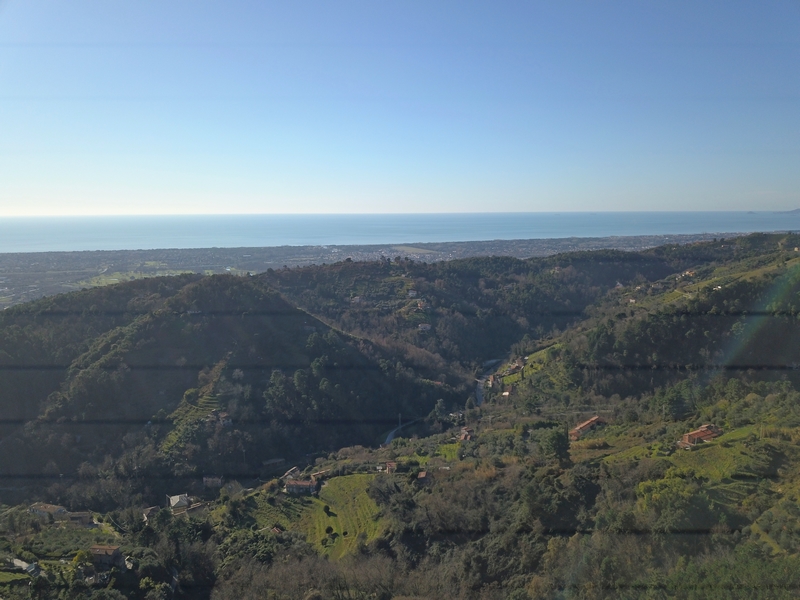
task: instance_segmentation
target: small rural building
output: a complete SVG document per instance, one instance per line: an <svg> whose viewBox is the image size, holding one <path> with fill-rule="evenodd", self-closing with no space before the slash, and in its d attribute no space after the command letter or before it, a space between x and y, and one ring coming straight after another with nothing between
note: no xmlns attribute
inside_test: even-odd
<svg viewBox="0 0 800 600"><path fill-rule="evenodd" d="M474 439L474 429L467 427L461 427L460 441L469 441Z"/></svg>
<svg viewBox="0 0 800 600"><path fill-rule="evenodd" d="M41 502L33 503L29 508L29 512L38 516L43 517L51 516L55 519L65 519L68 512L65 507Z"/></svg>
<svg viewBox="0 0 800 600"><path fill-rule="evenodd" d="M156 506L152 506L143 510L143 521L146 523L160 511L160 507Z"/></svg>
<svg viewBox="0 0 800 600"><path fill-rule="evenodd" d="M311 495L317 491L317 482L306 480L293 480L287 480L285 488L287 493L293 495Z"/></svg>
<svg viewBox="0 0 800 600"><path fill-rule="evenodd" d="M386 472L389 474L393 473L397 471L397 463L393 461L387 461L385 467L386 465Z"/></svg>
<svg viewBox="0 0 800 600"><path fill-rule="evenodd" d="M281 479L286 480L296 479L300 472L299 467L294 466L284 473Z"/></svg>
<svg viewBox="0 0 800 600"><path fill-rule="evenodd" d="M94 524L94 520L93 516L91 512L70 512L67 516L67 520L69 524L78 527L86 527L90 526Z"/></svg>
<svg viewBox="0 0 800 600"><path fill-rule="evenodd" d="M420 471L417 476L416 482L420 485L426 485L432 482L432 478L431 474L427 471Z"/></svg>
<svg viewBox="0 0 800 600"><path fill-rule="evenodd" d="M678 444L679 447L688 449L694 447L698 444L712 440L719 436L723 433L722 429L713 424L704 424L698 429L688 433L684 434Z"/></svg>
<svg viewBox="0 0 800 600"><path fill-rule="evenodd" d="M103 545L92 545L89 550L92 556L93 564L97 567L109 568L115 566L119 567L124 565L124 558L121 553L119 546Z"/></svg>
<svg viewBox="0 0 800 600"><path fill-rule="evenodd" d="M187 494L180 494L178 495L170 496L168 495L166 496L167 506L172 509L184 508L190 506L191 502Z"/></svg>
<svg viewBox="0 0 800 600"><path fill-rule="evenodd" d="M570 440L575 441L598 426L605 424L605 420L596 415L589 419L579 424L569 432L569 436Z"/></svg>

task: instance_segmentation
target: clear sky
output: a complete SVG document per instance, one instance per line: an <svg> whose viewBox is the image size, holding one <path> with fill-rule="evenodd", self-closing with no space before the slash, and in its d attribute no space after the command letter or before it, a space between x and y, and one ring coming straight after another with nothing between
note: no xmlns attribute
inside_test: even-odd
<svg viewBox="0 0 800 600"><path fill-rule="evenodd" d="M564 1L372 0L362 1L0 0L0 216L84 214L551 211L584 210L785 210L800 207L800 2Z"/></svg>

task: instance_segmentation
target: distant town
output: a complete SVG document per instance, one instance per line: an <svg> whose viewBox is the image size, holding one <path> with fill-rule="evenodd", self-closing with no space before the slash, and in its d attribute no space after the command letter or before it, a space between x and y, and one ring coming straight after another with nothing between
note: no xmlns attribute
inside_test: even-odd
<svg viewBox="0 0 800 600"><path fill-rule="evenodd" d="M588 238L570 238L407 244L393 245L292 246L248 248L226 248L20 253L0 253L0 309L45 296L145 277L172 275L189 272L209 274L220 273L245 274L314 264L328 264L347 260L368 261L400 257L429 263L478 256L509 256L524 258L547 256L563 252L608 249L635 251L671 243L684 244L706 241L719 237L736 237L736 232L692 235L671 235Z"/></svg>

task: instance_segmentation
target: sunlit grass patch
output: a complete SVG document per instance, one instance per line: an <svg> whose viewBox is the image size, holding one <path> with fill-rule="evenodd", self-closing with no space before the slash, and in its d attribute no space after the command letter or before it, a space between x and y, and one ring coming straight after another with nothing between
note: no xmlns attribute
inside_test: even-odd
<svg viewBox="0 0 800 600"><path fill-rule="evenodd" d="M331 479L321 490L318 498L312 498L305 510L299 524L300 528L306 532L308 541L319 551L335 559L340 558L355 551L360 543L368 543L378 537L385 527L381 520L379 507L367 494L368 486L375 476L368 474L355 474ZM327 512L325 506L330 507Z"/></svg>
<svg viewBox="0 0 800 600"><path fill-rule="evenodd" d="M449 462L454 462L458 460L458 453L460 445L457 443L450 444L443 444L439 445L437 449L436 454L442 457Z"/></svg>

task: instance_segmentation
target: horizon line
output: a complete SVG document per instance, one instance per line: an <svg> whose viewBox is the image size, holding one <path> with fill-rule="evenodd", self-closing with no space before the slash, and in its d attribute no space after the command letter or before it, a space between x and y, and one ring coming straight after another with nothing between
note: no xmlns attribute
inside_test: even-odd
<svg viewBox="0 0 800 600"><path fill-rule="evenodd" d="M391 212L315 212L299 213L277 212L214 212L192 213L124 213L60 214L56 213L42 214L20 214L0 215L0 219L6 218L10 219L19 218L29 219L44 218L109 218L174 217L246 217L261 216L284 217L343 216L402 216L477 215L562 214L653 214L719 213L774 214L800 213L800 208L782 210L722 209L666 210L543 210L521 211L463 211Z"/></svg>

